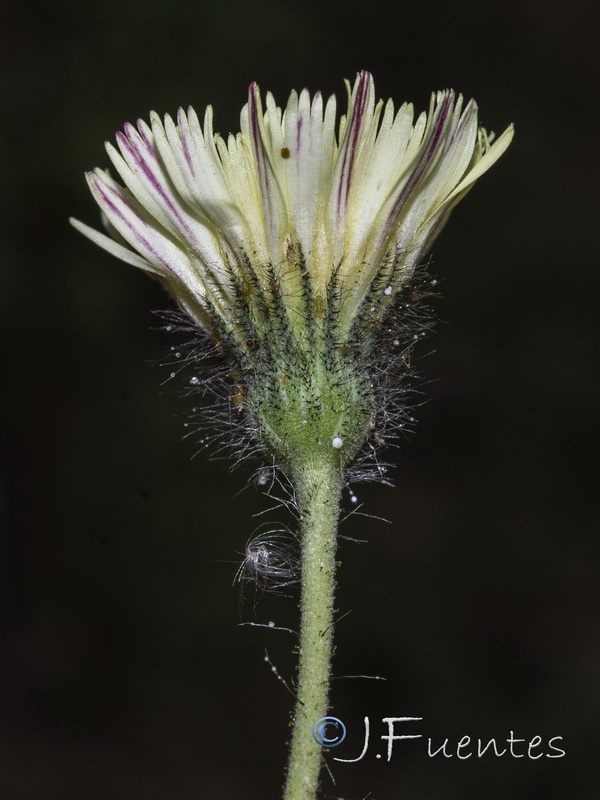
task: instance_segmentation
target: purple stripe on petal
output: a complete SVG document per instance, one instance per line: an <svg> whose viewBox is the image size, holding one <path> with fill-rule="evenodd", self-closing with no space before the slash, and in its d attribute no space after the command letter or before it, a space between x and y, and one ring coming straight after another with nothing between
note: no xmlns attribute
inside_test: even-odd
<svg viewBox="0 0 600 800"><path fill-rule="evenodd" d="M369 73L360 72L356 98L353 105L351 118L348 122L348 129L346 137L346 145L342 158L341 173L337 196L337 212L339 213L343 204L346 208L349 194L352 172L357 154L357 147L364 120L369 85L371 77Z"/></svg>
<svg viewBox="0 0 600 800"><path fill-rule="evenodd" d="M180 227L181 231L191 243L197 246L198 242L192 230L187 222L182 216L176 203L162 185L160 180L150 166L150 161L157 163L157 158L152 148L148 147L150 157L141 151L139 146L143 143L134 128L129 127L134 133L131 139L127 139L123 134L116 134L123 145L147 180L152 190L163 204Z"/></svg>
<svg viewBox="0 0 600 800"><path fill-rule="evenodd" d="M419 164L417 180L419 180L432 158L437 149L438 145L446 127L454 101L454 91L449 91L446 95L435 126L430 138L426 151Z"/></svg>
<svg viewBox="0 0 600 800"><path fill-rule="evenodd" d="M123 144L130 153L132 150L128 139L124 133L120 131L118 131L115 136L119 144Z"/></svg>
<svg viewBox="0 0 600 800"><path fill-rule="evenodd" d="M145 123L142 119L138 119L137 124L137 129L133 126L129 126L131 132L128 132L128 136L138 136L138 132L152 154L156 157L156 151L154 147L152 134Z"/></svg>
<svg viewBox="0 0 600 800"><path fill-rule="evenodd" d="M273 235L276 231L276 195L278 191L261 135L259 113L258 109L260 96L257 83L251 83L249 93L250 132L259 180L259 186L263 203L263 212L267 231Z"/></svg>
<svg viewBox="0 0 600 800"><path fill-rule="evenodd" d="M447 124L454 101L454 93L451 91L446 94L434 128L431 133L424 153L414 170L410 178L392 207L384 228L387 235L402 209L426 170L436 151Z"/></svg>
<svg viewBox="0 0 600 800"><path fill-rule="evenodd" d="M268 187L268 179L265 161L265 155L260 130L257 97L259 89L256 83L252 83L250 87L249 98L250 124L250 129L253 147L258 171L261 190L264 194Z"/></svg>
<svg viewBox="0 0 600 800"><path fill-rule="evenodd" d="M144 249L149 253L167 270L172 274L179 278L177 274L152 245L141 233L139 227L133 224L120 209L117 202L110 195L116 197L118 201L129 209L137 218L141 226L148 227L148 224L141 218L137 214L124 197L115 190L105 185L94 174L91 179L94 186L100 195L105 208L111 210L122 222L129 230L140 248Z"/></svg>
<svg viewBox="0 0 600 800"><path fill-rule="evenodd" d="M299 114L296 125L296 153L299 154L301 147L301 138L304 120L302 116Z"/></svg>
<svg viewBox="0 0 600 800"><path fill-rule="evenodd" d="M472 113L475 107L475 101L471 99L464 110L459 120L458 124L449 141L446 150L450 149L451 146L461 134L471 116Z"/></svg>
<svg viewBox="0 0 600 800"><path fill-rule="evenodd" d="M194 163L193 162L190 146L190 137L187 125L187 119L182 108L179 108L178 113L178 130L180 138L185 159L191 174L195 177Z"/></svg>
<svg viewBox="0 0 600 800"><path fill-rule="evenodd" d="M312 122L315 119L317 114L317 110L320 104L322 109L322 95L320 91L317 91L313 97L312 102L310 108L310 117ZM319 116L319 121L322 121L323 112L321 110L321 114Z"/></svg>

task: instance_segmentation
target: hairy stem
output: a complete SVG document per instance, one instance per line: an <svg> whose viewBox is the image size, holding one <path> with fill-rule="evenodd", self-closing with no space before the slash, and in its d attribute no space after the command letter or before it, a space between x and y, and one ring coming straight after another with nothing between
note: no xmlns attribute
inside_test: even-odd
<svg viewBox="0 0 600 800"><path fill-rule="evenodd" d="M317 791L323 749L313 738L312 729L315 722L327 714L328 709L333 633L333 603L334 599L336 540L342 479L339 461L333 452L330 457L310 462L296 471L295 480L302 517L302 577L300 642L297 699L284 800L314 800Z"/></svg>

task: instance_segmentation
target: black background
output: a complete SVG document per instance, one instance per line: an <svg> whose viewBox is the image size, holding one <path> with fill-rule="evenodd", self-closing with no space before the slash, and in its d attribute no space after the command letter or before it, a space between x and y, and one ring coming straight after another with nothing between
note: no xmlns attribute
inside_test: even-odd
<svg viewBox="0 0 600 800"><path fill-rule="evenodd" d="M197 456L194 441L179 442L191 401L167 383L170 345L150 310L169 307L158 285L95 248L66 224L70 214L97 225L98 213L82 179L84 170L108 163L102 145L129 119L213 102L218 131L235 130L248 83L255 79L283 105L292 86L344 97L342 79L366 68L374 73L378 96L427 107L430 90L450 86L478 100L482 123L498 132L514 121L517 135L509 151L460 206L434 249L433 273L441 281L440 325L423 349L427 403L418 409L418 431L395 456L395 488L356 486L363 511L391 521L355 517L343 524L342 534L369 540L361 546L342 540L338 608L347 615L336 630L335 674L378 674L388 681L340 680L333 684L334 711L351 729L342 757L359 753L363 716L370 716L374 743L362 763L333 767L337 788L324 776L324 795L355 800L595 799L599 709L597 482L594 462L598 447L598 257L597 27L591 2L397 3L176 2L93 0L85 4L22 5L3 18L3 235L0 290L3 360L0 474L0 623L0 795L7 800L162 800L279 798L292 698L263 661L264 648L288 682L295 666L290 635L237 626L241 620L296 624L295 600L245 597L231 584L239 556L268 502L253 488L242 490L251 472ZM443 739L533 737L563 737L563 759L427 757L425 740L398 744L391 763L375 759L384 716L422 716L412 732ZM290 522L280 510L267 519Z"/></svg>

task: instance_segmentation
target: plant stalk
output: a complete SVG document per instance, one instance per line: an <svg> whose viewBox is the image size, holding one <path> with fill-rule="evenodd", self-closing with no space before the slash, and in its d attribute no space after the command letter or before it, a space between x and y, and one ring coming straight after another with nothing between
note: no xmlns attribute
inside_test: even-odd
<svg viewBox="0 0 600 800"><path fill-rule="evenodd" d="M341 466L335 452L317 463L313 460L295 471L295 481L302 521L301 532L302 564L301 616L297 697L284 800L314 800L318 787L323 748L313 738L312 731L314 722L327 715L333 641L333 611L335 580L337 530L342 482Z"/></svg>

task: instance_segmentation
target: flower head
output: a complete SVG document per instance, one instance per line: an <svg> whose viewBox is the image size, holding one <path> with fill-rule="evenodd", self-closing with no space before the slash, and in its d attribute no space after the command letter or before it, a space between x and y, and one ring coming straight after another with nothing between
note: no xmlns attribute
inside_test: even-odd
<svg viewBox="0 0 600 800"><path fill-rule="evenodd" d="M117 134L117 147L107 143L107 153L124 186L100 168L87 174L88 184L102 212L109 236L73 220L75 227L110 253L158 277L190 317L237 361L251 418L265 449L284 463L293 463L310 442L333 450L347 464L374 425L373 342L398 293L407 287L416 268L457 203L506 150L514 134L511 126L496 140L478 125L476 104L446 90L432 95L429 112L415 117L413 105L376 101L371 74L362 72L348 89L348 112L336 123L336 98L292 92L283 112L268 93L263 107L258 87L253 83L241 115L241 132L225 139L213 132L212 109L208 106L202 126L193 109L179 110L177 120L152 113L150 126L142 120Z"/></svg>
<svg viewBox="0 0 600 800"><path fill-rule="evenodd" d="M339 312L340 330L348 332L377 275L389 304L398 289L410 278L455 205L507 148L514 132L510 126L497 141L477 124L477 106L448 90L433 94L429 111L416 117L412 105L405 102L396 112L392 100L376 102L372 76L364 71L348 89L348 109L336 128L336 100L333 96L325 103L320 93L292 92L283 113L268 92L264 109L257 85L251 84L248 102L241 111L241 132L225 140L213 132L211 107L206 110L203 127L193 109L178 111L177 120L152 113L150 127L142 120L117 134L117 147L106 145L109 156L125 187L116 182L107 171L97 169L87 175L90 188L105 217L110 238L77 221L72 222L82 233L121 259L161 277L172 294L199 323L211 329L217 318L234 341L247 341L247 334L237 321L235 284L250 278L268 287L275 275L294 328L302 314L302 272L309 273L317 308L325 304L329 282L335 273L342 297Z"/></svg>

